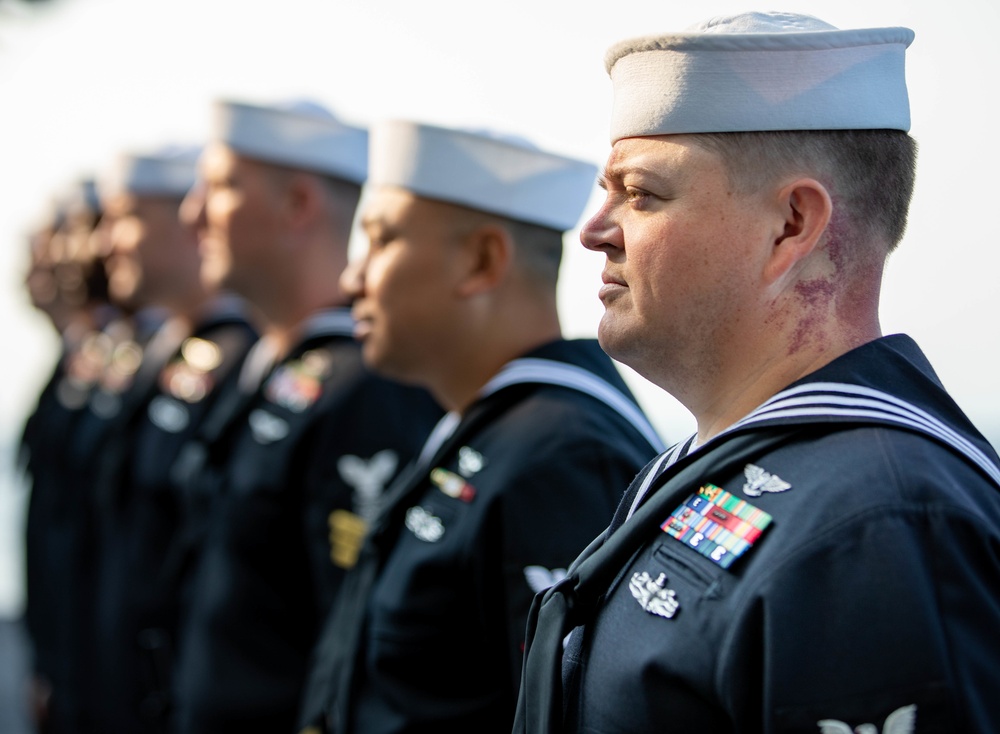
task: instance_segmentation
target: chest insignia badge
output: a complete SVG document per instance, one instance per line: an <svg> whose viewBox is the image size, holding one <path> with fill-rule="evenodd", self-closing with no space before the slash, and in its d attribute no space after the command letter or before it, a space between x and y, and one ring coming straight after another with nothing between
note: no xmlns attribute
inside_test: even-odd
<svg viewBox="0 0 1000 734"><path fill-rule="evenodd" d="M770 473L758 466L749 463L744 470L746 481L743 487L744 494L751 497L760 497L764 492L773 493L783 492L791 488L791 484L782 479L778 476Z"/></svg>
<svg viewBox="0 0 1000 734"><path fill-rule="evenodd" d="M772 521L771 515L714 485L706 484L679 506L661 526L663 531L725 569L753 545Z"/></svg>
<svg viewBox="0 0 1000 734"><path fill-rule="evenodd" d="M544 566L536 565L532 565L524 568L524 575L529 586L535 593L539 593L543 592L563 579L567 577L567 570L563 568L558 568L550 570Z"/></svg>
<svg viewBox="0 0 1000 734"><path fill-rule="evenodd" d="M450 497L459 499L466 503L471 502L475 495L475 488L467 482L460 475L439 467L432 470L430 474L430 480L444 493Z"/></svg>
<svg viewBox="0 0 1000 734"><path fill-rule="evenodd" d="M472 476L480 471L484 468L486 461L482 454L468 446L462 446L458 452L458 466L460 474L467 478Z"/></svg>
<svg viewBox="0 0 1000 734"><path fill-rule="evenodd" d="M223 354L218 345L211 341L195 337L190 337L184 341L177 356L164 367L159 376L159 381L162 391L176 399L193 404L202 400L214 389L214 378L212 373L222 362Z"/></svg>
<svg viewBox="0 0 1000 734"><path fill-rule="evenodd" d="M630 591L643 610L651 614L669 619L675 615L679 607L675 592L665 586L666 578L665 574L660 574L654 582L648 572L635 572L632 577L629 584Z"/></svg>
<svg viewBox="0 0 1000 734"><path fill-rule="evenodd" d="M331 512L328 517L330 557L333 564L344 569L350 569L356 564L368 525L361 517L347 510L339 509Z"/></svg>
<svg viewBox="0 0 1000 734"><path fill-rule="evenodd" d="M392 449L383 449L367 460L354 455L344 455L339 458L337 466L341 479L354 490L352 498L356 514L368 522L373 520L379 508L379 503L386 485L395 473L398 463L398 456Z"/></svg>
<svg viewBox="0 0 1000 734"><path fill-rule="evenodd" d="M283 439L290 433L290 426L286 421L262 409L256 409L247 417L254 438L259 444L266 445Z"/></svg>
<svg viewBox="0 0 1000 734"><path fill-rule="evenodd" d="M190 412L186 405L172 398L162 395L158 395L150 403L147 409L147 414L151 422L162 430L171 433L179 433L190 425Z"/></svg>
<svg viewBox="0 0 1000 734"><path fill-rule="evenodd" d="M142 362L143 356L143 349L135 342L128 340L115 346L110 357L110 362L102 374L100 379L101 389L107 393L117 395L123 393L130 388Z"/></svg>
<svg viewBox="0 0 1000 734"><path fill-rule="evenodd" d="M917 706L913 704L897 709L887 717L881 734L912 734L915 730ZM860 725L852 729L847 723L837 720L826 719L816 722L822 734L879 734L878 728L873 724L868 723Z"/></svg>
<svg viewBox="0 0 1000 734"><path fill-rule="evenodd" d="M332 358L327 354L319 350L310 350L296 360L289 361L276 368L264 386L264 395L269 401L294 413L302 413L314 403L322 394L324 382L332 372Z"/></svg>
<svg viewBox="0 0 1000 734"><path fill-rule="evenodd" d="M442 520L421 506L413 506L407 512L405 518L405 525L418 539L427 542L437 542L443 537L445 530Z"/></svg>

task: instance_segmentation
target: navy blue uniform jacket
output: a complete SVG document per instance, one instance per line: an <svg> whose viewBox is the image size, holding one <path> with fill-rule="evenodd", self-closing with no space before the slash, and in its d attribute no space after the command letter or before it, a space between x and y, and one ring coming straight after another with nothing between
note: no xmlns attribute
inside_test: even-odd
<svg viewBox="0 0 1000 734"><path fill-rule="evenodd" d="M574 567L563 590L554 589L535 606L516 731L765 733L879 731L884 733L989 732L1000 722L1000 473L996 454L945 392L920 351L907 336L893 336L860 347L785 390L728 431L681 458L680 446L629 519ZM722 493L772 517L770 523L729 566L702 526L700 537L683 529L694 522L678 507L703 490ZM562 650L561 635L576 625L563 658L564 694L561 704L557 673L545 670L545 655ZM730 522L725 509L702 502L707 521ZM604 580L597 588L578 594L587 577ZM562 629L554 625L560 605L568 608ZM648 470L622 504L629 507Z"/></svg>
<svg viewBox="0 0 1000 734"><path fill-rule="evenodd" d="M247 321L240 303L226 297L216 302L161 370L146 403L121 430L114 451L105 451L96 493L95 548L90 624L85 634L86 659L85 697L86 729L103 734L155 734L166 726L170 664L175 639L178 598L165 564L181 524L181 499L170 473L181 447L195 432L227 380L234 379L242 361L257 336Z"/></svg>
<svg viewBox="0 0 1000 734"><path fill-rule="evenodd" d="M435 449L426 449L421 465L391 488L391 506L379 520L328 624L303 713L303 722L336 731L375 734L394 732L490 732L510 727L520 673L526 615L535 592L557 580L574 557L610 519L623 489L656 450L635 424L585 391L531 381L530 375L482 397L465 412L453 434ZM611 361L592 340L553 342L525 356L553 361L605 379L645 422ZM353 589L363 571L372 576Z"/></svg>
<svg viewBox="0 0 1000 734"><path fill-rule="evenodd" d="M417 452L442 411L425 391L381 379L364 368L348 310L334 309L318 313L306 325L302 341L267 374L258 390L220 395L198 439L181 453L178 471L187 472L191 518L196 529L191 571L186 576L175 680L175 729L186 734L209 732L276 732L293 730L310 653L321 621L352 559L349 551L365 515L395 474Z"/></svg>

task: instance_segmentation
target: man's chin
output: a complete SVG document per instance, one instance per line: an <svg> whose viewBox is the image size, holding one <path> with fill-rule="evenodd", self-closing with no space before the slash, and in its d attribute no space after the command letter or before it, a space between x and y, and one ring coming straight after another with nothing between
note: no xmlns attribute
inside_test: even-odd
<svg viewBox="0 0 1000 734"><path fill-rule="evenodd" d="M386 360L383 350L380 350L374 340L369 336L358 337L357 334L355 338L361 343L362 356L365 366L372 371L387 376L391 376L392 369L391 363Z"/></svg>
<svg viewBox="0 0 1000 734"><path fill-rule="evenodd" d="M408 362L394 357L389 351L380 348L376 341L369 336L362 339L362 356L365 366L372 371L386 378L405 384L422 384L413 374L412 365Z"/></svg>
<svg viewBox="0 0 1000 734"><path fill-rule="evenodd" d="M603 351L615 359L620 359L619 356L627 353L627 337L622 331L619 325L615 324L614 319L607 311L600 321L598 329L598 341Z"/></svg>
<svg viewBox="0 0 1000 734"><path fill-rule="evenodd" d="M224 263L205 259L202 262L199 275L202 283L206 289L216 291L227 291L238 292L231 281L230 270Z"/></svg>

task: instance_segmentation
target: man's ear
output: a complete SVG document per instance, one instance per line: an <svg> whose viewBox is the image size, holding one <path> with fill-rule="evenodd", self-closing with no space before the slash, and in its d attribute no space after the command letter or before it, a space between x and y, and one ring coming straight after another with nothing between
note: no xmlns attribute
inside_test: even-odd
<svg viewBox="0 0 1000 734"><path fill-rule="evenodd" d="M461 244L461 255L465 270L457 287L457 294L462 297L471 297L494 290L507 277L513 261L515 243L509 231L503 226L493 223L485 223L479 225L464 238Z"/></svg>
<svg viewBox="0 0 1000 734"><path fill-rule="evenodd" d="M782 187L778 193L778 203L784 220L783 228L775 239L770 256L767 262L765 274L770 282L775 282L791 271L817 248L820 243L832 216L833 206L829 192L824 185L812 178L799 178Z"/></svg>
<svg viewBox="0 0 1000 734"><path fill-rule="evenodd" d="M324 193L320 182L315 175L299 172L289 174L283 193L284 212L288 226L294 231L300 231L315 219L322 210Z"/></svg>

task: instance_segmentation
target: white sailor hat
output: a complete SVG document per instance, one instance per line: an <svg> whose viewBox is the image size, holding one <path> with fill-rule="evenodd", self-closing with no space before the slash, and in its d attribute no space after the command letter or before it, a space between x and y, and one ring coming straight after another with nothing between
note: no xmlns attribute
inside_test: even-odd
<svg viewBox="0 0 1000 734"><path fill-rule="evenodd" d="M192 146L166 146L149 152L141 153L126 152L119 155L114 165L98 183L100 196L105 200L114 195L124 193L142 196L162 196L183 197L193 185L196 179L196 168L200 148Z"/></svg>
<svg viewBox="0 0 1000 734"><path fill-rule="evenodd" d="M614 89L611 131L612 144L622 138L669 134L781 130L890 129L909 130L910 118L904 71L904 52L915 36L910 29L900 27L841 30L812 16L789 13L751 13L717 17L679 33L621 41L609 49L604 60Z"/></svg>
<svg viewBox="0 0 1000 734"><path fill-rule="evenodd" d="M592 164L543 151L524 140L485 131L459 130L400 120L390 120L373 125L370 158L370 182L375 185L397 186L422 196L562 231L570 230L577 224L594 186L598 169Z"/></svg>
<svg viewBox="0 0 1000 734"><path fill-rule="evenodd" d="M368 135L366 130L345 124L324 107L308 101L291 102L266 106L228 100L220 100L215 103L212 138L225 144L241 155L261 161L325 174L360 184L367 178L367 153Z"/></svg>

